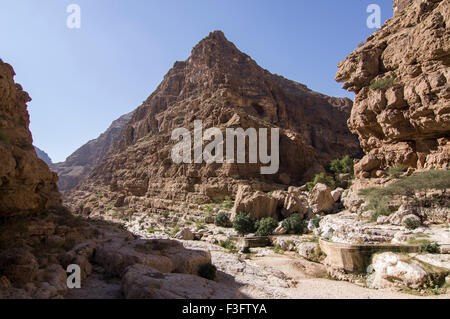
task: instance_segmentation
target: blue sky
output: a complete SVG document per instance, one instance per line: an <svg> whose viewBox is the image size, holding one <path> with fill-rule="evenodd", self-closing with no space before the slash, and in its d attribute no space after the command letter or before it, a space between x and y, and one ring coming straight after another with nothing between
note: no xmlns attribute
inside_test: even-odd
<svg viewBox="0 0 450 319"><path fill-rule="evenodd" d="M0 58L13 66L17 74L16 79L32 97L29 107L34 144L48 153L54 162L62 161L75 150L104 131L113 120L139 106L154 90L175 61L187 59L193 46L214 30L222 30L230 41L268 70L304 84L312 89L328 95L354 97L333 80L339 63L375 30L366 26L368 4L375 3L381 7L382 23L392 16L392 0L278 0L221 0L40 0L0 0ZM66 27L67 6L74 3L81 7L81 29L70 29Z"/></svg>

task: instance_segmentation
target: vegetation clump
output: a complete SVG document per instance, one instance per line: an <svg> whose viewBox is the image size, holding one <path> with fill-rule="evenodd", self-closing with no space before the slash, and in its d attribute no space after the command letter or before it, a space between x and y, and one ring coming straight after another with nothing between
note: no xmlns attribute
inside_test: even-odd
<svg viewBox="0 0 450 319"><path fill-rule="evenodd" d="M417 220L413 218L407 218L404 222L406 227L410 230L413 230L419 228L421 225L420 221Z"/></svg>
<svg viewBox="0 0 450 319"><path fill-rule="evenodd" d="M371 220L376 221L379 216L390 216L394 211L388 207L388 203L396 197L406 196L410 198L414 197L416 192L430 189L443 190L450 188L450 171L446 170L431 170L419 174L403 177L397 181L383 188L369 188L360 190L359 195L363 196L368 203L367 210L374 210Z"/></svg>
<svg viewBox="0 0 450 319"><path fill-rule="evenodd" d="M333 189L335 188L335 181L333 177L328 175L324 173L321 173L316 175L315 176L313 180L314 181L309 182L306 184L309 192L311 192L317 184L321 183L326 185Z"/></svg>
<svg viewBox="0 0 450 319"><path fill-rule="evenodd" d="M226 227L228 226L230 221L229 220L228 216L225 213L221 212L216 216L215 220L215 224L220 227Z"/></svg>
<svg viewBox="0 0 450 319"><path fill-rule="evenodd" d="M298 214L294 214L282 221L282 226L288 233L297 234L301 235L304 231L304 224L302 219L300 215Z"/></svg>
<svg viewBox="0 0 450 319"><path fill-rule="evenodd" d="M380 90L385 89L391 86L395 81L395 79L391 78L386 78L378 80L377 80L372 83L369 87L371 89L376 90Z"/></svg>
<svg viewBox="0 0 450 319"><path fill-rule="evenodd" d="M387 172L389 176L393 177L394 178L400 178L401 175L407 171L408 167L400 164L389 168Z"/></svg>
<svg viewBox="0 0 450 319"><path fill-rule="evenodd" d="M350 185L350 180L343 180L341 176L345 174L349 174L351 179L353 178L354 166L354 160L347 155L340 159L336 159L330 162L328 169L328 173L322 173L315 175L314 179L306 184L309 192L311 192L315 186L319 183L324 184L333 189L340 187L347 189Z"/></svg>
<svg viewBox="0 0 450 319"><path fill-rule="evenodd" d="M257 236L268 236L272 235L274 231L278 226L278 222L274 220L275 219L268 217L270 218L266 218L259 220L255 223L256 233Z"/></svg>
<svg viewBox="0 0 450 319"><path fill-rule="evenodd" d="M229 238L225 241L220 241L219 245L223 248L227 249L231 251L235 251L236 249L236 247L233 240L230 238Z"/></svg>
<svg viewBox="0 0 450 319"><path fill-rule="evenodd" d="M419 249L419 253L425 253L436 254L440 254L441 250L440 249L440 245L436 243L423 243Z"/></svg>
<svg viewBox="0 0 450 319"><path fill-rule="evenodd" d="M310 220L314 228L318 228L320 227L320 223L321 219L318 215L314 215Z"/></svg>
<svg viewBox="0 0 450 319"><path fill-rule="evenodd" d="M341 159L337 159L332 161L330 164L330 171L336 174L353 174L354 170L354 161L347 155Z"/></svg>
<svg viewBox="0 0 450 319"><path fill-rule="evenodd" d="M235 218L233 222L233 227L239 235L243 235L247 234L252 233L255 231L255 224L254 220L250 217L250 215L243 212L240 212Z"/></svg>

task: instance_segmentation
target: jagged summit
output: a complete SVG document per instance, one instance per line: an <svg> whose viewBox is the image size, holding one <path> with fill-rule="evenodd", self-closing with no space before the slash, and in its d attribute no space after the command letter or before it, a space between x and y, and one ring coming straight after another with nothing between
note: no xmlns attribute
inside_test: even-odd
<svg viewBox="0 0 450 319"><path fill-rule="evenodd" d="M349 99L335 98L311 91L301 84L270 73L259 66L256 62L236 48L221 31L215 31L201 41L193 48L191 56L185 62L176 62L155 91L135 112L123 131L118 145L100 162L87 179L77 190L104 189L104 193L112 192L124 197L135 196L152 201L146 206L156 208L167 198L180 201L201 200L223 196L235 196L239 185L255 181L266 183L268 189L274 188L270 184L298 184L309 180L316 173L324 170L324 166L331 160L349 154L358 156L360 149L356 137L349 132L346 123L349 117L352 103ZM274 175L260 175L261 164L175 164L171 159L171 149L177 143L170 138L174 129L182 127L191 129L195 120L202 120L204 128L216 127L224 131L227 127L254 128L280 128L280 170ZM76 190L67 197L77 198L73 204L77 206L83 195Z"/></svg>

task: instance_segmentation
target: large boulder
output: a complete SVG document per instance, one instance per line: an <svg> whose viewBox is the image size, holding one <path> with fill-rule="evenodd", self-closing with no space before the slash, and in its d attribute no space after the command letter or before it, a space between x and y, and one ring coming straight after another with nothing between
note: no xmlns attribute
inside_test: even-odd
<svg viewBox="0 0 450 319"><path fill-rule="evenodd" d="M242 298L237 288L230 288L221 284L193 275L185 274L163 274L152 268L144 265L137 264L127 268L122 279L122 291L126 299L233 299Z"/></svg>
<svg viewBox="0 0 450 319"><path fill-rule="evenodd" d="M268 194L264 193L260 191L255 192L251 192L249 186L241 186L239 189L232 212L231 220L232 220L241 212L248 213L253 219L257 220L270 217L278 220L277 211L278 200Z"/></svg>
<svg viewBox="0 0 450 319"><path fill-rule="evenodd" d="M311 193L311 202L313 210L317 213L321 212L326 213L331 213L333 210L335 201L331 193L331 189L327 185L319 183L314 188Z"/></svg>
<svg viewBox="0 0 450 319"><path fill-rule="evenodd" d="M337 189L331 192L331 194L335 202L336 202L340 201L343 194L345 190L342 188L337 188Z"/></svg>
<svg viewBox="0 0 450 319"><path fill-rule="evenodd" d="M426 282L427 284L429 278L434 277L436 278L441 277L445 278L445 275L441 274L439 269L435 270L431 267L426 267L424 263L410 257L400 255L390 252L374 255L372 265L368 268L372 273L368 278L368 287L380 289L394 287L406 287L414 289L420 289Z"/></svg>

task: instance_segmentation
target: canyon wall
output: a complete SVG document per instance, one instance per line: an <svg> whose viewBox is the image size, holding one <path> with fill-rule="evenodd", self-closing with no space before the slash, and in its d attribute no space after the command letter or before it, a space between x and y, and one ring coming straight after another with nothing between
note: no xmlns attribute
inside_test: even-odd
<svg viewBox="0 0 450 319"><path fill-rule="evenodd" d="M0 179L0 217L6 217L14 215L35 214L49 208L60 204L60 195L56 187L57 175L51 172L45 163L37 157L36 152L32 144L32 138L29 128L29 116L26 103L32 100L20 85L14 82L15 73L12 67L0 60Z"/></svg>
<svg viewBox="0 0 450 319"><path fill-rule="evenodd" d="M355 101L348 124L351 131L358 135L362 148L367 155L357 164L355 169L358 177L368 178L378 176L388 167L399 165L420 169L442 168L448 170L450 159L450 30L448 25L450 18L450 5L449 1L429 0L425 1L398 1L393 5L396 9L394 17L386 22L384 26L367 39L366 43L351 54L339 64L336 80L344 83L344 88L355 93Z"/></svg>

